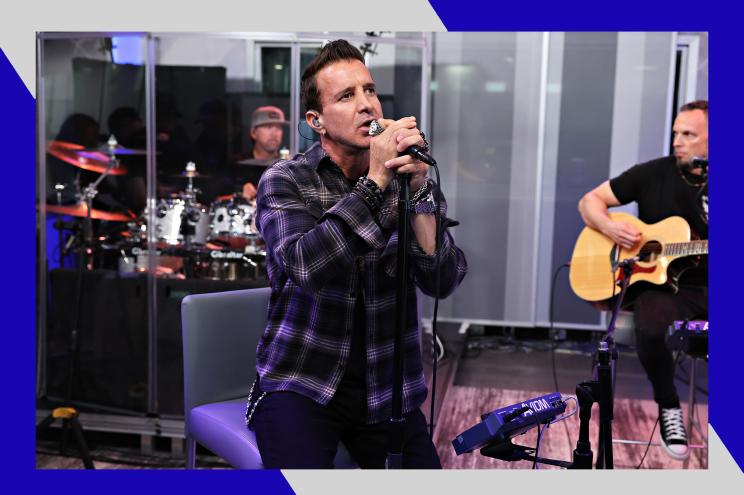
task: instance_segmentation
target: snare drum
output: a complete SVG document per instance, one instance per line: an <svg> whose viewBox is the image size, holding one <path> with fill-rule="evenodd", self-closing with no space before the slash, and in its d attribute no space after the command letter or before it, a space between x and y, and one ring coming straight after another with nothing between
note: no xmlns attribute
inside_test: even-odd
<svg viewBox="0 0 744 495"><path fill-rule="evenodd" d="M214 202L210 209L210 216L211 220L209 240L225 243L235 248L241 249L249 245L257 245L260 238L255 226L255 206L250 202L242 198L235 196L229 199Z"/></svg>
<svg viewBox="0 0 744 495"><path fill-rule="evenodd" d="M202 206L196 203L187 209L185 201L179 198L159 199L155 212L154 230L157 240L166 244L176 246L184 243L184 235L189 235L190 244L205 245L208 235L210 222L209 212Z"/></svg>
<svg viewBox="0 0 744 495"><path fill-rule="evenodd" d="M210 250L195 257L192 267L193 277L217 280L228 280L257 279L262 271L265 272L265 266L262 270L262 264L259 259L254 259L238 251Z"/></svg>

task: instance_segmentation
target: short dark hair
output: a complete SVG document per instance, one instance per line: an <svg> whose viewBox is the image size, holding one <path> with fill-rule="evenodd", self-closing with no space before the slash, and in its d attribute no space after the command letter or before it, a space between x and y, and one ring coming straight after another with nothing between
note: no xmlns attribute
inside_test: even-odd
<svg viewBox="0 0 744 495"><path fill-rule="evenodd" d="M107 120L108 128L109 132L114 135L117 139L121 139L125 136L120 135L127 125L133 121L139 121L141 119L137 110L131 107L118 107L110 114Z"/></svg>
<svg viewBox="0 0 744 495"><path fill-rule="evenodd" d="M680 113L686 111L699 110L703 111L707 119L708 116L708 100L697 100L683 105L680 109Z"/></svg>
<svg viewBox="0 0 744 495"><path fill-rule="evenodd" d="M344 60L358 60L364 63L364 58L360 51L345 40L339 39L326 44L306 68L302 75L300 87L301 101L306 111L315 110L322 112L322 106L315 76L320 70L333 63Z"/></svg>

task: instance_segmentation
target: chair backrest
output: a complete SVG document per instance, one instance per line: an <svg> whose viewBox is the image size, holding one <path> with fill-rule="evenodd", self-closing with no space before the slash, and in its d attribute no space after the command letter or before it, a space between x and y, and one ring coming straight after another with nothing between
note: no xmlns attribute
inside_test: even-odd
<svg viewBox="0 0 744 495"><path fill-rule="evenodd" d="M185 297L182 302L182 322L185 417L187 424L191 409L202 404L227 400L247 396L255 376L255 354L257 343L266 326L270 291L269 287L216 293L192 295Z"/></svg>

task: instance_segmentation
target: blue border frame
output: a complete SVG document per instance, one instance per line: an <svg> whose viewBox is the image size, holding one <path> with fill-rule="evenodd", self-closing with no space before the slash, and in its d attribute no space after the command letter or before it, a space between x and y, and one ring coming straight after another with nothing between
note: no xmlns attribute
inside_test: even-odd
<svg viewBox="0 0 744 495"><path fill-rule="evenodd" d="M36 103L4 55L0 50L0 93L5 114L2 130L7 182L5 191L10 214L1 253L8 269L4 302L6 319L6 357L2 361L6 397L13 399L12 405L22 404L21 414L13 414L8 422L6 452L14 449L5 464L16 479L35 483L40 488L59 488L63 484L79 493L94 492L103 487L110 493L130 492L133 488L144 492L185 488L193 490L241 487L246 490L257 488L270 493L294 493L279 471L236 472L232 471L193 472L188 474L158 471L109 471L82 478L82 472L35 471L35 441L29 440L34 412L35 369L34 364L36 299L35 280L36 252L35 239L35 167L27 165L36 158L35 129ZM737 34L740 26L734 24L735 15L727 22L725 10L717 16L715 4L682 0L668 6L634 0L607 6L584 0L570 3L531 1L528 10L518 4L496 3L487 5L469 0L448 3L444 0L428 0L448 30L614 30L684 30L709 32L710 98L730 105L715 105L711 122L711 152L714 162L735 163L733 153L723 143L735 143L734 105L738 103L733 88L736 78L725 70L739 59ZM740 467L744 470L744 443L735 441L741 431L738 418L744 406L737 368L739 332L737 326L734 278L725 276L735 272L737 260L730 262L720 254L710 259L710 317L714 330L710 353L713 357L710 367L710 421ZM712 193L711 250L723 252L723 246L733 245L737 239L738 220L733 209L726 204L726 198L736 198L742 183L742 168L734 166L720 166L721 172L711 178L710 188ZM20 416L25 427L16 426L12 420Z"/></svg>
<svg viewBox="0 0 744 495"><path fill-rule="evenodd" d="M35 357L33 353L36 348L36 295L35 268L37 263L35 234L36 148L36 102L4 54L0 49L0 97L5 118L2 125L3 149L8 150L5 161L7 174L4 192L9 209L7 233L0 245L2 259L8 260L3 301L5 319L5 355L2 360L3 392L7 404L19 408L21 414L12 414L6 421L5 434L9 435L5 443L4 453L10 454L2 464L19 481L32 481L35 490L66 488L75 493L95 493L105 487L106 493L130 494L133 488L144 493L182 489L204 493L242 487L248 492L254 488L266 493L294 494L280 470L251 471L176 471L108 471L95 473L94 477L82 471L51 471L35 469L35 439L29 437L35 430ZM20 425L15 424L14 419L23 418Z"/></svg>

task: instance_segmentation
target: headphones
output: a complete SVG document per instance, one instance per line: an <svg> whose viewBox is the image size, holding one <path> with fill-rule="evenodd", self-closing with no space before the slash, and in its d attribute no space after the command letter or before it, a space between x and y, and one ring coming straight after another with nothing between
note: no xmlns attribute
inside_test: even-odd
<svg viewBox="0 0 744 495"><path fill-rule="evenodd" d="M316 116L312 118L312 123L315 128L320 128L321 126L321 124L318 117Z"/></svg>

